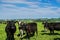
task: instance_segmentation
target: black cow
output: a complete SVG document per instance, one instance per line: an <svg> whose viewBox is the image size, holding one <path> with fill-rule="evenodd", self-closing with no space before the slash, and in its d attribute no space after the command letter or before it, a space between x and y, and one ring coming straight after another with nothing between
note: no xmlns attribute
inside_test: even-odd
<svg viewBox="0 0 60 40"><path fill-rule="evenodd" d="M34 36L35 31L38 35L37 28L37 24L35 23L21 23L20 26L21 24L20 30L22 34L23 32L21 31L25 31L26 32L26 36L29 40L30 38L30 37Z"/></svg>
<svg viewBox="0 0 60 40"><path fill-rule="evenodd" d="M45 22L47 23L42 23L44 24L44 28L46 28L50 30L50 33L54 33L54 29L55 30L59 31L60 29L60 22L50 22L52 23Z"/></svg>
<svg viewBox="0 0 60 40"><path fill-rule="evenodd" d="M38 34L37 29L37 24L35 23L27 23L27 28L26 26L27 31L29 34L32 33L34 37L34 35L35 31L37 35Z"/></svg>
<svg viewBox="0 0 60 40"><path fill-rule="evenodd" d="M14 40L14 33L16 32L16 28L15 23L14 21L7 21L7 24L5 28L5 33L6 31L7 36L6 40Z"/></svg>

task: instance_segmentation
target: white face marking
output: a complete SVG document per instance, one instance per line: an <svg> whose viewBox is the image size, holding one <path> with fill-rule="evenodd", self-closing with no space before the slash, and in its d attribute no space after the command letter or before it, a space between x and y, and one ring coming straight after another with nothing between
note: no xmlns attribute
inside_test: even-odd
<svg viewBox="0 0 60 40"><path fill-rule="evenodd" d="M21 36L19 37L23 37L23 30L21 28L20 31Z"/></svg>
<svg viewBox="0 0 60 40"><path fill-rule="evenodd" d="M21 24L21 21L19 21L19 24Z"/></svg>
<svg viewBox="0 0 60 40"><path fill-rule="evenodd" d="M20 27L21 22L20 20L18 24L19 26Z"/></svg>

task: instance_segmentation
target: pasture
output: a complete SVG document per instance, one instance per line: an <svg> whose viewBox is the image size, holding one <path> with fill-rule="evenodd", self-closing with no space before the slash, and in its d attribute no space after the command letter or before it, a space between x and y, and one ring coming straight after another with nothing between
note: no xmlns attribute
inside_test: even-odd
<svg viewBox="0 0 60 40"><path fill-rule="evenodd" d="M51 35L48 33L50 33L49 30L47 32L43 32L41 31L45 29L44 28L42 22L37 22L38 34L37 38L36 35L33 37L31 37L31 40L36 40L34 39L39 40L54 40L56 38L60 38L60 31L55 31L55 34ZM6 36L5 29L6 24L0 24L0 40L6 40ZM19 33L18 26L18 24L16 22L16 27L17 29L15 35L14 34L15 40L20 40L18 36L17 38L17 34ZM27 39L22 39L25 40Z"/></svg>

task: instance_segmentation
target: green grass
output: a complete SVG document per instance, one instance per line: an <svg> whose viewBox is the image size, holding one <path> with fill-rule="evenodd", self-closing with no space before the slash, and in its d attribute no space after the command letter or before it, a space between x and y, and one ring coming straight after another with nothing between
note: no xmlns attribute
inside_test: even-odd
<svg viewBox="0 0 60 40"><path fill-rule="evenodd" d="M42 32L40 31L44 30L43 26L41 22L37 22L38 26L37 24L38 30L38 36L36 38L36 33L34 37L31 37L31 40L36 40L34 39L39 40L54 40L54 38L60 38L60 35L57 35L60 34L60 31L55 31L55 33L59 33L55 35L47 35L50 33L49 30L46 32ZM5 28L6 24L0 24L0 40L5 40L6 38ZM19 37L17 37L18 32L19 34L18 25L16 24L17 29L15 35L14 34L15 40L19 40ZM25 40L27 39L22 39ZM47 34L44 34L45 33ZM42 34L43 34L43 35L42 36Z"/></svg>

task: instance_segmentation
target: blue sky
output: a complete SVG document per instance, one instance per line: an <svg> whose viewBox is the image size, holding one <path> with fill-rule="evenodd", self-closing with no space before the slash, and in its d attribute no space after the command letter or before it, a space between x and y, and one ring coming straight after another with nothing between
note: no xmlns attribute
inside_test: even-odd
<svg viewBox="0 0 60 40"><path fill-rule="evenodd" d="M45 18L60 18L60 0L0 0L0 19L32 19Z"/></svg>

